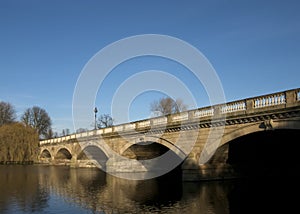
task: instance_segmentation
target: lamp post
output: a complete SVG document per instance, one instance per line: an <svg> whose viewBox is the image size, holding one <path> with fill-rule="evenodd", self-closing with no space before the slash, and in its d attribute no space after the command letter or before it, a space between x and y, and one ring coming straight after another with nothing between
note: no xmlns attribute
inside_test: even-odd
<svg viewBox="0 0 300 214"><path fill-rule="evenodd" d="M94 108L95 118L95 131L97 128L97 111L98 113L97 107Z"/></svg>

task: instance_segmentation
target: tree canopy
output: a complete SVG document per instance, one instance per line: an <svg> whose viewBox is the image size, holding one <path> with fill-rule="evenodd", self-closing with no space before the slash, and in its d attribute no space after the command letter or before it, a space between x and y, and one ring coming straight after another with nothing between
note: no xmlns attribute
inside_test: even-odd
<svg viewBox="0 0 300 214"><path fill-rule="evenodd" d="M39 147L39 138L42 136L52 135L51 124L51 120L46 111L43 109L36 106L26 109L24 113L21 117L21 122L16 122L16 112L14 106L10 103L1 101L0 104L0 162L13 161L36 161L38 157Z"/></svg>
<svg viewBox="0 0 300 214"><path fill-rule="evenodd" d="M0 126L0 161L34 161L37 159L38 151L38 146L39 140L37 132L32 128L23 124L19 123L11 123Z"/></svg>

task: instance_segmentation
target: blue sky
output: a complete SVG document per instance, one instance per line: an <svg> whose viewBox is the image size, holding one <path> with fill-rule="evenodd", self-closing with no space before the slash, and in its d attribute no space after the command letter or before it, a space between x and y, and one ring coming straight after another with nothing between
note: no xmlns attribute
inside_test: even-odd
<svg viewBox="0 0 300 214"><path fill-rule="evenodd" d="M36 105L45 109L52 119L54 131L61 132L65 127L73 131L72 114L72 99L77 80L85 65L101 49L114 42L127 37L143 34L159 34L172 36L187 42L202 52L212 65L220 78L226 98L229 101L300 87L300 5L299 1L231 1L227 0L213 1L82 1L75 0L51 1L26 0L28 1L2 0L0 6L0 100L10 102L15 106L19 116L27 108ZM95 102L100 114L111 114L111 98L119 85L132 75L144 70L156 69L168 72L182 80L194 94L199 107L209 105L204 89L185 68L173 62L155 57L143 57L122 64L111 72L99 91ZM150 103L163 95L158 92L147 92L136 97L128 108L130 121L146 118L150 115ZM93 118L93 109L87 118ZM127 122L116 118L117 123ZM84 128L91 128L92 122Z"/></svg>

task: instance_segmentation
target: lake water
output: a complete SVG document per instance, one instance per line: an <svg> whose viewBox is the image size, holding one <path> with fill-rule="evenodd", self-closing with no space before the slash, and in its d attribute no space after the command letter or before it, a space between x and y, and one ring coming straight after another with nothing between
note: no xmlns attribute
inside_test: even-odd
<svg viewBox="0 0 300 214"><path fill-rule="evenodd" d="M112 213L210 213L214 214L233 213L291 213L299 209L299 198L300 182L299 177L254 179L241 179L222 181L183 182L179 179L167 177L142 181L132 181L113 177L95 168L71 168L62 166L18 165L0 165L0 213L24 214L33 213L56 213L101 213L105 214Z"/></svg>

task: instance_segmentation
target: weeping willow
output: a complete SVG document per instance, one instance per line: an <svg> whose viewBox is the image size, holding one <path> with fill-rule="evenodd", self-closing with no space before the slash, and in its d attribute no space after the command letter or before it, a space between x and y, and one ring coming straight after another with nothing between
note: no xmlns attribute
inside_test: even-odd
<svg viewBox="0 0 300 214"><path fill-rule="evenodd" d="M13 123L0 126L0 161L4 162L9 161L37 161L38 149L39 151L38 144L39 140L37 132L32 128L30 126L26 126L20 123Z"/></svg>

